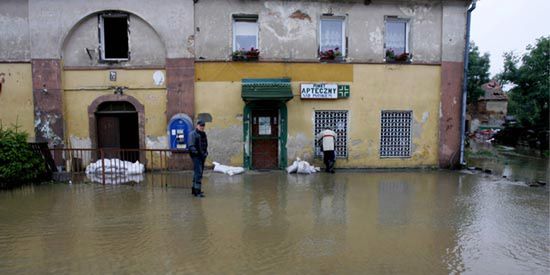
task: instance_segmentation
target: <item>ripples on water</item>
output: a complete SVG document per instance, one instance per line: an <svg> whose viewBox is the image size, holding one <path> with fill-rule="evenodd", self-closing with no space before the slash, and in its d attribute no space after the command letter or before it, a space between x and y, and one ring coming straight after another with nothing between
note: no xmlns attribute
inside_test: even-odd
<svg viewBox="0 0 550 275"><path fill-rule="evenodd" d="M170 272L250 274L265 273L303 273L442 274L451 273L502 274L547 274L550 269L548 188L531 188L491 177L443 171L387 172L350 172L334 174L288 175L281 172L262 173L254 172L231 177L219 174L208 174L205 183L206 199L195 199L189 193L191 174L146 175L144 182L130 185L62 184L24 187L16 190L0 192L0 273L166 273Z"/></svg>

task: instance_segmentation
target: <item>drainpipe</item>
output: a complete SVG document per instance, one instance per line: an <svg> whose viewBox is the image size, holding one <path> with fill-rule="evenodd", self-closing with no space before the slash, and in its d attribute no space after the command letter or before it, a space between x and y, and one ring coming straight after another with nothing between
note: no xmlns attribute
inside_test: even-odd
<svg viewBox="0 0 550 275"><path fill-rule="evenodd" d="M471 5L467 12L466 33L466 37L465 35L466 42L464 54L464 70L463 75L462 96L461 116L460 141L460 164L465 165L464 155L465 143L465 121L466 115L467 93L468 71L469 56L470 38L471 12L476 8L476 4L477 0L473 0Z"/></svg>

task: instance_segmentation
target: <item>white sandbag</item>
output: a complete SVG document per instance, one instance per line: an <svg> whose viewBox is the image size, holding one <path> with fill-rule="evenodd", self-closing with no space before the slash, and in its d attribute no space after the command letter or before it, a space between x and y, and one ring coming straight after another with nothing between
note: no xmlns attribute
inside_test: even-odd
<svg viewBox="0 0 550 275"><path fill-rule="evenodd" d="M311 174L311 172L309 168L309 163L308 163L305 161L300 161L298 164L298 166L297 173L302 174Z"/></svg>
<svg viewBox="0 0 550 275"><path fill-rule="evenodd" d="M214 167L213 171L222 173L227 174L232 176L233 175L244 173L244 168L240 167L235 167L224 165L221 164L217 162L213 162L214 166Z"/></svg>
<svg viewBox="0 0 550 275"><path fill-rule="evenodd" d="M139 161L134 162L136 163L130 163L126 166L126 170L125 174L130 175L143 174L144 172L144 165L140 163L139 162Z"/></svg>
<svg viewBox="0 0 550 275"><path fill-rule="evenodd" d="M308 174L315 173L320 171L320 168L314 166L310 164L306 161L302 161L299 157L293 163L293 164L286 168L287 173L294 173L294 172L302 174Z"/></svg>
<svg viewBox="0 0 550 275"><path fill-rule="evenodd" d="M213 162L214 166L213 171L216 172L225 173L227 169L225 166L226 165L222 165L216 162Z"/></svg>
<svg viewBox="0 0 550 275"><path fill-rule="evenodd" d="M295 173L297 171L298 167L298 161L294 161L293 164L287 167L286 170L288 174L293 173Z"/></svg>

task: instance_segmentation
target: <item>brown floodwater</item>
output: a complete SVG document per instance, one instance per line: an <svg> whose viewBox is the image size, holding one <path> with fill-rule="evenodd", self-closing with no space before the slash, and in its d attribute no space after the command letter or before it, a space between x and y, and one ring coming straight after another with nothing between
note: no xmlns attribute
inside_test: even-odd
<svg viewBox="0 0 550 275"><path fill-rule="evenodd" d="M89 274L120 273L289 274L469 274L546 274L550 273L549 244L549 187L531 187L494 175L447 171L422 170L404 171L339 171L335 174L287 175L281 171L267 172L251 172L233 177L207 172L204 184L205 198L201 199L190 196L191 173L146 174L142 182L133 184L110 184L82 183L29 186L14 190L0 192L0 274L25 273L84 273Z"/></svg>

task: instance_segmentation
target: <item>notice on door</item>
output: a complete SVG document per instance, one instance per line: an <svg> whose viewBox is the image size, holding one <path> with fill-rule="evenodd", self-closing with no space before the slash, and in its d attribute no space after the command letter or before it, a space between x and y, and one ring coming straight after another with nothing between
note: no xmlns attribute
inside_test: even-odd
<svg viewBox="0 0 550 275"><path fill-rule="evenodd" d="M301 99L338 99L338 84L322 84L301 84L300 91Z"/></svg>
<svg viewBox="0 0 550 275"><path fill-rule="evenodd" d="M259 135L271 135L271 128L270 117L259 117Z"/></svg>

